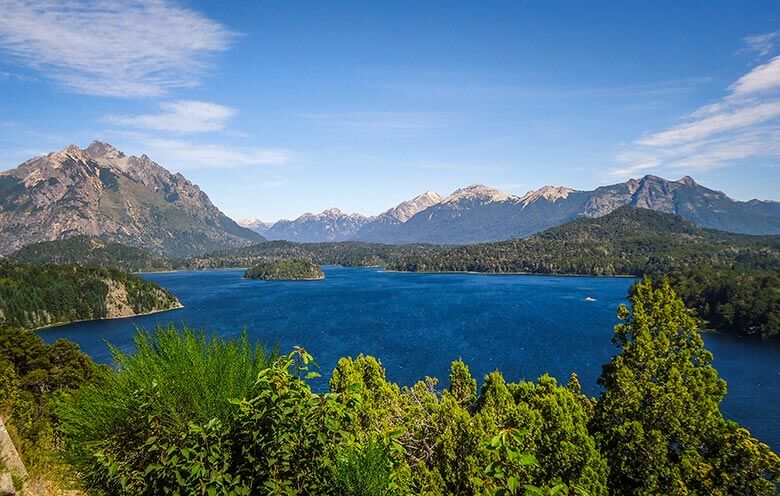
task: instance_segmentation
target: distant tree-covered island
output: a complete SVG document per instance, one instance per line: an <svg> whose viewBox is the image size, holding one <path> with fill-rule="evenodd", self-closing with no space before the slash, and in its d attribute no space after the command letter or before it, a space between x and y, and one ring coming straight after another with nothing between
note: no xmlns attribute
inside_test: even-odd
<svg viewBox="0 0 780 496"><path fill-rule="evenodd" d="M248 279L253 279L283 281L289 281L296 280L303 281L320 280L326 278L319 266L308 260L300 259L291 259L289 260L274 260L260 263L246 270L244 277Z"/></svg>

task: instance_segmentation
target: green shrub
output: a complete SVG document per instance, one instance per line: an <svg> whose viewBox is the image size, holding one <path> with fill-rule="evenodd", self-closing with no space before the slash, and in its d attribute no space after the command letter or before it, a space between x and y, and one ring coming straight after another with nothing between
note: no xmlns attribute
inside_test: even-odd
<svg viewBox="0 0 780 496"><path fill-rule="evenodd" d="M144 482L146 469L162 462L166 452L181 450L192 441L191 433L215 420L221 429L230 430L235 407L230 400L250 398L254 395L256 376L273 361L276 352L251 344L245 332L237 339L226 341L184 328L181 332L172 326L158 329L153 333L138 331L134 339L136 350L135 354L126 354L112 347L117 371L108 371L102 381L87 385L57 406L67 444L65 451L70 462L81 472L88 487L128 491L137 494L155 494L155 484Z"/></svg>
<svg viewBox="0 0 780 496"><path fill-rule="evenodd" d="M392 477L393 463L385 448L376 440L372 439L363 446L350 447L344 450L337 459L332 474L332 483L335 493L344 496L382 496L391 494L393 482Z"/></svg>

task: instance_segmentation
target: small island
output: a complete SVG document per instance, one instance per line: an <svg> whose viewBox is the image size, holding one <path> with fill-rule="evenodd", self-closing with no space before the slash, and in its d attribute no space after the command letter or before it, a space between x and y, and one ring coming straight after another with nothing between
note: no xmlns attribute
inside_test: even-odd
<svg viewBox="0 0 780 496"><path fill-rule="evenodd" d="M319 266L308 260L300 259L288 259L260 263L246 270L243 278L252 279L283 281L307 281L324 279L325 275Z"/></svg>

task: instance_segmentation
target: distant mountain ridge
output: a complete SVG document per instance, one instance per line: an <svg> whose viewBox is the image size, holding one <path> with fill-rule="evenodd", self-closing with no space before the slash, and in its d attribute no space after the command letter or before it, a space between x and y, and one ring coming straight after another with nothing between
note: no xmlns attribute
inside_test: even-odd
<svg viewBox="0 0 780 496"><path fill-rule="evenodd" d="M347 214L336 208L331 208L318 214L306 213L294 220L281 220L273 224L264 234L268 240L286 240L300 242L344 241L351 239L364 226L371 221L371 218L358 214Z"/></svg>
<svg viewBox="0 0 780 496"><path fill-rule="evenodd" d="M343 216L305 215L294 221L283 221L277 229L276 224L269 230L271 238L303 242L339 241L348 240L396 244L419 243L444 244L469 244L504 240L527 236L581 217L600 217L626 205L679 215L702 227L744 234L780 234L780 202L753 200L746 202L733 200L723 193L701 186L688 176L675 181L649 175L641 178L584 191L558 186L548 186L517 196L483 185L474 185L459 189L445 197L429 191L373 218L353 214L348 222Z"/></svg>
<svg viewBox="0 0 780 496"><path fill-rule="evenodd" d="M256 218L245 218L235 221L240 226L249 229L262 235L266 232L273 226L274 222L265 222L260 220Z"/></svg>
<svg viewBox="0 0 780 496"><path fill-rule="evenodd" d="M127 156L109 144L96 141L85 149L72 145L60 151L32 159L0 175L0 253L4 254L31 243L61 239L76 235L86 235L145 249L157 254L171 256L186 256L215 250L244 246L263 241L263 236L236 224L213 205L205 193L179 173L171 173L145 155L139 157Z"/></svg>
<svg viewBox="0 0 780 496"><path fill-rule="evenodd" d="M390 264L389 269L405 271L467 271L471 272L604 275L628 275L665 274L675 270L714 264L730 268L754 264L767 270L776 271L780 268L780 235L753 236L702 228L676 214L668 214L625 204L602 217L582 217L524 238L496 242L449 247L436 251L420 252Z"/></svg>

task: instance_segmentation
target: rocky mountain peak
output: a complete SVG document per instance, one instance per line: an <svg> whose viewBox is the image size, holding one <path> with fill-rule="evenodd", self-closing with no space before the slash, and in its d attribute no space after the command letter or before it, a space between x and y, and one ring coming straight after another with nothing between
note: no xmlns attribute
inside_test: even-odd
<svg viewBox="0 0 780 496"><path fill-rule="evenodd" d="M88 155L92 158L97 158L104 157L110 159L114 159L124 157L124 154L113 146L107 143L95 140L85 150Z"/></svg>
<svg viewBox="0 0 780 496"><path fill-rule="evenodd" d="M46 157L50 162L63 161L70 159L83 162L89 160L89 157L84 150L75 145L72 144L59 151L50 153Z"/></svg>
<svg viewBox="0 0 780 496"><path fill-rule="evenodd" d="M686 175L677 181L676 182L687 185L688 186L699 186L691 176Z"/></svg>
<svg viewBox="0 0 780 496"><path fill-rule="evenodd" d="M340 209L334 207L334 208L327 209L323 211L320 215L333 217L345 215L344 214Z"/></svg>
<svg viewBox="0 0 780 496"><path fill-rule="evenodd" d="M58 239L77 234L92 236L145 248L158 253L184 255L245 245L264 240L261 236L240 227L218 210L201 190L181 176L177 177L149 159L127 156L109 144L95 141L86 150L72 144L62 150L29 160L1 175L5 184L11 185L0 216L0 253L5 253L28 243Z"/></svg>
<svg viewBox="0 0 780 496"><path fill-rule="evenodd" d="M566 199L574 190L570 188L547 185L537 190L532 191L521 197L520 201L525 205L530 204L540 199L545 199L551 202L555 202L561 199Z"/></svg>
<svg viewBox="0 0 780 496"><path fill-rule="evenodd" d="M399 222L405 222L416 214L428 208L441 202L444 198L439 194L432 191L428 191L410 200L405 201L379 215L377 219L386 219L386 221Z"/></svg>
<svg viewBox="0 0 780 496"><path fill-rule="evenodd" d="M464 188L458 189L448 196L443 199L440 203L456 203L462 201L476 201L484 203L499 202L508 201L517 199L517 197L487 186L480 184L475 184Z"/></svg>

